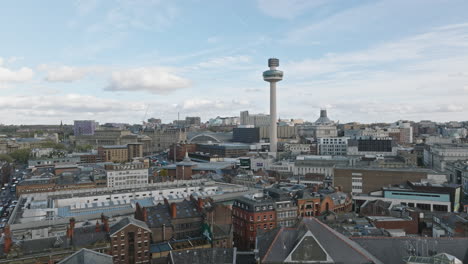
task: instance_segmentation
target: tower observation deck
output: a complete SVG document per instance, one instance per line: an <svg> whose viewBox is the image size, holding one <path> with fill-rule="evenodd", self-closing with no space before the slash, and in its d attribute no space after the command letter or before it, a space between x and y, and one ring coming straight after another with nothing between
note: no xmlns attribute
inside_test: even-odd
<svg viewBox="0 0 468 264"><path fill-rule="evenodd" d="M269 70L263 72L263 79L270 83L270 150L276 157L277 147L277 119L276 98L276 83L283 79L283 72L277 69L279 66L279 60L275 58L270 58L268 61Z"/></svg>

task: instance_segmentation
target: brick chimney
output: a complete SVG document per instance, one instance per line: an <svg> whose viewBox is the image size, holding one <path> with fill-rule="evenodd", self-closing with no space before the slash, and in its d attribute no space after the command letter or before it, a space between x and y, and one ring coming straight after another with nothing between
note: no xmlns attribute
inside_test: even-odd
<svg viewBox="0 0 468 264"><path fill-rule="evenodd" d="M338 187L338 191L341 192L343 191L343 188L340 184Z"/></svg>
<svg viewBox="0 0 468 264"><path fill-rule="evenodd" d="M202 211L203 209L204 203L203 199L199 197L198 200L197 206L199 211Z"/></svg>
<svg viewBox="0 0 468 264"><path fill-rule="evenodd" d="M96 228L95 229L96 233L100 232L101 231L101 227L98 220L96 222Z"/></svg>
<svg viewBox="0 0 468 264"><path fill-rule="evenodd" d="M169 202L168 201L165 197L164 199L164 204L169 206Z"/></svg>
<svg viewBox="0 0 468 264"><path fill-rule="evenodd" d="M136 205L136 209L134 214L134 218L140 220L142 220L142 211L141 207L137 201Z"/></svg>
<svg viewBox="0 0 468 264"><path fill-rule="evenodd" d="M10 227L8 224L4 227L4 253L6 253L8 254L11 248L12 244L12 241Z"/></svg>
<svg viewBox="0 0 468 264"><path fill-rule="evenodd" d="M69 223L70 221L70 238L73 238L74 236L75 223L75 219L74 218L70 218Z"/></svg>
<svg viewBox="0 0 468 264"><path fill-rule="evenodd" d="M171 203L170 208L171 219L172 218L176 218L177 216L177 204L175 203Z"/></svg>
<svg viewBox="0 0 468 264"><path fill-rule="evenodd" d="M70 218L69 223L70 223L70 227L73 229L74 229L76 221L74 218Z"/></svg>
<svg viewBox="0 0 468 264"><path fill-rule="evenodd" d="M110 229L108 221L109 221L107 216L104 220L104 231L107 233L111 232L110 231Z"/></svg>
<svg viewBox="0 0 468 264"><path fill-rule="evenodd" d="M148 213L146 208L143 208L142 214L143 218L143 221L146 222L148 221Z"/></svg>
<svg viewBox="0 0 468 264"><path fill-rule="evenodd" d="M66 235L67 239L71 239L71 230L69 226L67 226L66 233Z"/></svg>

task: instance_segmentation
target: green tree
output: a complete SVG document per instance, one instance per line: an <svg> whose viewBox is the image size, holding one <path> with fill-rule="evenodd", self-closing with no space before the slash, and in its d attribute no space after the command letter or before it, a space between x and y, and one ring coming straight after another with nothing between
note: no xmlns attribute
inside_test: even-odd
<svg viewBox="0 0 468 264"><path fill-rule="evenodd" d="M66 148L64 144L60 143L50 142L45 142L41 144L41 147L46 148L52 148L60 150L64 150Z"/></svg>
<svg viewBox="0 0 468 264"><path fill-rule="evenodd" d="M86 145L79 145L75 147L75 150L79 152L87 152L93 149L93 146L88 144Z"/></svg>
<svg viewBox="0 0 468 264"><path fill-rule="evenodd" d="M31 152L31 150L29 149L20 149L11 153L10 155L16 162L25 164L26 163L28 162Z"/></svg>
<svg viewBox="0 0 468 264"><path fill-rule="evenodd" d="M165 169L163 169L159 171L159 176L166 177L168 176L168 171Z"/></svg>
<svg viewBox="0 0 468 264"><path fill-rule="evenodd" d="M9 163L13 162L13 158L10 155L6 154L0 154L0 161L5 161Z"/></svg>

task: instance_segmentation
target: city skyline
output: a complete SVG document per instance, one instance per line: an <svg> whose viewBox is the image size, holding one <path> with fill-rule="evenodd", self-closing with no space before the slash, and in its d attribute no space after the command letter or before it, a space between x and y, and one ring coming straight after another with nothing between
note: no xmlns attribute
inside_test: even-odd
<svg viewBox="0 0 468 264"><path fill-rule="evenodd" d="M465 121L468 111L465 101L468 95L468 20L464 11L468 9L468 3L461 1L350 1L345 4L334 1L238 1L234 3L223 1L200 2L196 1L131 1L103 2L91 1L54 1L49 5L28 1L5 3L0 11L0 31L4 40L0 45L0 124L59 124L62 119L67 125L78 119L90 119L102 122L140 123L148 108L146 118L155 117L167 122L187 116L199 116L204 120L218 116L238 116L240 111L269 114L269 92L262 78L266 60L272 56L282 59L281 69L288 73L277 90L278 118L301 118L312 121L318 118L319 109L327 107L331 118L342 123L354 121L366 123L403 120Z"/></svg>

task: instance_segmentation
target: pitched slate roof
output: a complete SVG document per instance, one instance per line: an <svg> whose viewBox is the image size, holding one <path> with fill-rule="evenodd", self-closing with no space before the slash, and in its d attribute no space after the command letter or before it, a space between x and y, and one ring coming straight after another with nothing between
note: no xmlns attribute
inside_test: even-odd
<svg viewBox="0 0 468 264"><path fill-rule="evenodd" d="M197 249L182 251L171 251L170 254L171 263L176 264L232 264L236 263L236 248L208 248L204 249Z"/></svg>
<svg viewBox="0 0 468 264"><path fill-rule="evenodd" d="M148 227L148 225L144 222L133 218L127 217L122 219L110 227L110 234L111 236L126 226L130 224L132 224L147 230L151 232L151 231Z"/></svg>
<svg viewBox="0 0 468 264"><path fill-rule="evenodd" d="M386 264L398 264L403 263L403 258L408 256L415 255L426 256L438 253L448 253L463 261L463 263L468 263L468 238L432 238L410 237L352 237L351 239L360 245L375 256L384 260Z"/></svg>
<svg viewBox="0 0 468 264"><path fill-rule="evenodd" d="M288 259L297 260L315 258L316 262L322 261L321 263L333 262L338 263L360 264L367 263L384 263L372 255L358 244L322 223L317 218L304 218L297 228L282 228L266 233L258 237L258 248L260 257L263 263L275 263L282 262Z"/></svg>
<svg viewBox="0 0 468 264"><path fill-rule="evenodd" d="M108 264L112 264L113 260L112 256L84 248L65 258L57 264L84 264L91 263Z"/></svg>

